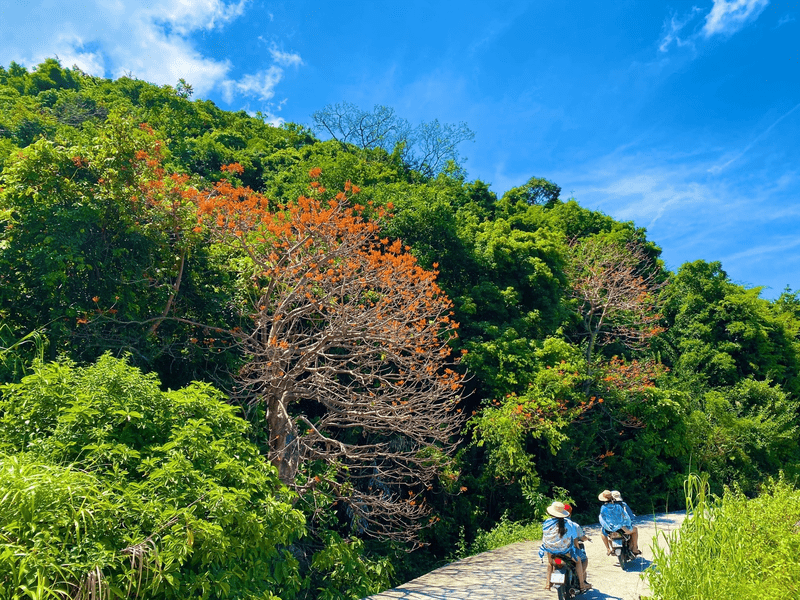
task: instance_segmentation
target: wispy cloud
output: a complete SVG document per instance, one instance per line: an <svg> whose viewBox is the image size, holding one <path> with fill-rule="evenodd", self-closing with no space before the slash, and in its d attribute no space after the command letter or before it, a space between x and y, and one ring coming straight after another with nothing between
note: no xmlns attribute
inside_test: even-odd
<svg viewBox="0 0 800 600"><path fill-rule="evenodd" d="M695 20L701 9L697 7L693 7L690 12L681 17L676 14L672 15L669 20L664 23L663 32L663 36L658 48L662 52L666 52L673 41L678 47L689 46L693 46L693 38L696 32L691 31L688 35L683 33Z"/></svg>
<svg viewBox="0 0 800 600"><path fill-rule="evenodd" d="M281 52L276 46L272 46L269 51L274 62L279 65L285 67L298 67L304 64L300 55L296 53Z"/></svg>
<svg viewBox="0 0 800 600"><path fill-rule="evenodd" d="M255 74L250 74L246 75L237 81L231 80L225 80L221 85L225 99L229 104L233 99L235 94L256 98L262 101L267 101L274 97L275 92L274 89L281 80L283 76L283 69L273 65L267 69Z"/></svg>
<svg viewBox="0 0 800 600"><path fill-rule="evenodd" d="M800 246L800 208L795 201L800 178L797 171L786 171L770 180L754 182L748 175L732 170L719 177L709 174L713 154L712 149L701 149L691 155L671 153L655 148L643 153L642 148L625 147L553 175L553 179L575 195L581 205L604 212L619 220L629 220L648 229L648 237L664 248L663 257L669 268L676 269L685 262L701 259L722 261L726 269L736 281L746 277L745 273L759 272L759 280L748 284L766 285L776 290L797 279L797 267L785 268L785 253Z"/></svg>
<svg viewBox="0 0 800 600"><path fill-rule="evenodd" d="M129 75L155 83L173 85L181 78L186 79L199 95L207 95L215 89L221 90L229 103L237 94L262 100L273 98L275 85L280 81L285 67L303 65L300 55L271 49L270 54L273 66L235 79L231 76L235 66L226 58L213 58L204 53L194 38L198 34L223 29L245 13L251 0L162 0L156 3L145 0L95 0L74 4L68 13L48 9L44 3L34 8L22 6L16 10L27 11L23 18L12 19L18 26L0 25L0 54L7 60L14 60L30 66L56 54L66 66L76 65L85 71L95 75L116 77Z"/></svg>
<svg viewBox="0 0 800 600"><path fill-rule="evenodd" d="M724 261L733 261L745 259L752 259L765 256L780 254L796 248L800 245L800 238L794 236L789 237L781 237L774 240L770 243L754 246L742 251L730 254L724 257Z"/></svg>
<svg viewBox="0 0 800 600"><path fill-rule="evenodd" d="M710 37L714 35L730 35L737 32L748 23L758 18L768 4L770 0L715 0L712 9L706 16L706 20L703 30L705 37Z"/></svg>
<svg viewBox="0 0 800 600"><path fill-rule="evenodd" d="M773 123L757 136L741 150L736 153L722 164L714 165L708 169L710 173L717 174L724 170L733 163L740 159L760 141L768 135L780 122L800 108L800 102L773 122Z"/></svg>
<svg viewBox="0 0 800 600"><path fill-rule="evenodd" d="M729 36L737 32L749 23L756 20L768 4L770 0L713 0L713 4L709 12L702 18L703 10L696 6L684 14L673 14L664 24L658 50L666 53L671 46L695 48L698 42L718 35Z"/></svg>
<svg viewBox="0 0 800 600"><path fill-rule="evenodd" d="M688 214L696 216L716 204L721 196L720 191L704 181L702 171L692 162L676 164L663 154L658 160L635 153L615 152L584 166L581 170L582 174L571 180L558 178L573 188L579 201L586 202L622 220L630 220L649 229L655 228L661 219L666 217L668 222L677 215Z"/></svg>

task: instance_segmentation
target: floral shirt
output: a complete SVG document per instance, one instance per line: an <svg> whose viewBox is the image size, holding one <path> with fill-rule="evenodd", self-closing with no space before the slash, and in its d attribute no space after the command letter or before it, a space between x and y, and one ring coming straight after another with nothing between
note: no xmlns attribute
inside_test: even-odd
<svg viewBox="0 0 800 600"><path fill-rule="evenodd" d="M576 549L573 542L575 529L570 526L571 521L565 518L565 523L566 531L563 537L558 534L558 518L549 518L543 522L543 533L542 544L539 551L540 557L544 557L544 553L568 555L576 559Z"/></svg>

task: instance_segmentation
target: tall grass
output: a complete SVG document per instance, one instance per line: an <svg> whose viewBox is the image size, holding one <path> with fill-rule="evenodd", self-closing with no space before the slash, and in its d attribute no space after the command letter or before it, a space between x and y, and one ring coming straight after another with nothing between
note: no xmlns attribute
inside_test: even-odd
<svg viewBox="0 0 800 600"><path fill-rule="evenodd" d="M47 345L47 339L42 335L41 330L35 330L23 336L18 338L15 332L5 322L0 322L0 381L17 381L27 373L31 360L36 357L43 360L45 346Z"/></svg>
<svg viewBox="0 0 800 600"><path fill-rule="evenodd" d="M87 585L87 573L100 573L100 566L113 563L115 553L103 544L105 531L98 532L98 523L115 524L114 516L120 513L121 506L112 500L93 475L66 468L42 464L22 455L10 456L0 454L0 600L36 600L48 598L73 598L94 590L95 586ZM66 555L71 559L67 563L63 560Z"/></svg>
<svg viewBox="0 0 800 600"><path fill-rule="evenodd" d="M758 497L750 499L737 490L726 490L721 498L709 494L707 479L691 476L686 483L687 517L680 530L673 532L654 544L654 567L647 572L653 598L660 600L712 600L776 598L800 598L800 491L781 480L766 483Z"/></svg>

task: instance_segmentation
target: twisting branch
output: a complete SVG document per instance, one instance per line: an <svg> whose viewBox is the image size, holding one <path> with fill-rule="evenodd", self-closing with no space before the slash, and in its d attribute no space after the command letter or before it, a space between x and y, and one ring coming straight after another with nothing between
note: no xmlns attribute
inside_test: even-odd
<svg viewBox="0 0 800 600"><path fill-rule="evenodd" d="M266 200L251 191L220 184L199 202L199 217L216 242L229 245L250 258L249 300L239 307L252 321L251 329L236 333L238 343L249 360L240 373L240 394L243 400L264 406L269 434L270 457L285 484L302 487L303 469L320 460L338 474L330 488L344 504L357 532L413 541L427 512L422 498L454 451L455 435L463 423L459 406L463 376L455 371L448 341L456 334L457 324L451 321L451 304L436 283L436 271L424 271L402 243L379 238L379 224L386 216L382 210L350 202L358 189L348 183L344 191L329 199L316 181L312 181L312 194L270 213Z"/></svg>
<svg viewBox="0 0 800 600"><path fill-rule="evenodd" d="M625 244L600 235L572 240L566 270L571 282L571 295L577 302L577 309L582 319L582 334L586 339L585 356L587 364L587 390L592 374L592 361L596 347L612 342L619 342L632 349L643 349L651 338L665 330L659 324L661 317L658 311L657 291L665 284L659 280L659 270L639 243L632 242Z"/></svg>

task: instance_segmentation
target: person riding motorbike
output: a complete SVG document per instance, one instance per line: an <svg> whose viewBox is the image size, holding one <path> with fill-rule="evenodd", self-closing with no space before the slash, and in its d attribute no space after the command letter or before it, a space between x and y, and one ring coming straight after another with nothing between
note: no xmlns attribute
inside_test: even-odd
<svg viewBox="0 0 800 600"><path fill-rule="evenodd" d="M611 494L614 501L619 504L622 505L632 522L635 517L635 515L626 502L624 502L620 492L616 490L612 490Z"/></svg>
<svg viewBox="0 0 800 600"><path fill-rule="evenodd" d="M565 510L569 513L570 517L565 519L566 524L577 543L577 552L583 567L584 576L587 572L588 562L588 558L582 542L585 541L591 541L590 537L586 535L582 527L571 519L573 509L570 504L564 504Z"/></svg>
<svg viewBox="0 0 800 600"><path fill-rule="evenodd" d="M551 590L551 576L553 568L553 555L566 555L576 563L576 569L582 592L592 588L590 584L586 583L586 575L581 557L578 551L578 541L575 536L575 530L567 526L569 513L561 502L554 502L545 510L551 518L546 519L543 524L543 534L542 543L539 553L541 557L548 553L545 590Z"/></svg>
<svg viewBox="0 0 800 600"><path fill-rule="evenodd" d="M602 503L600 511L599 520L601 527L601 535L608 555L614 553L609 544L608 535L621 529L630 536L631 551L635 555L642 554L638 547L638 529L633 526L631 518L622 505L614 501L611 490L605 490L599 494L598 498Z"/></svg>

